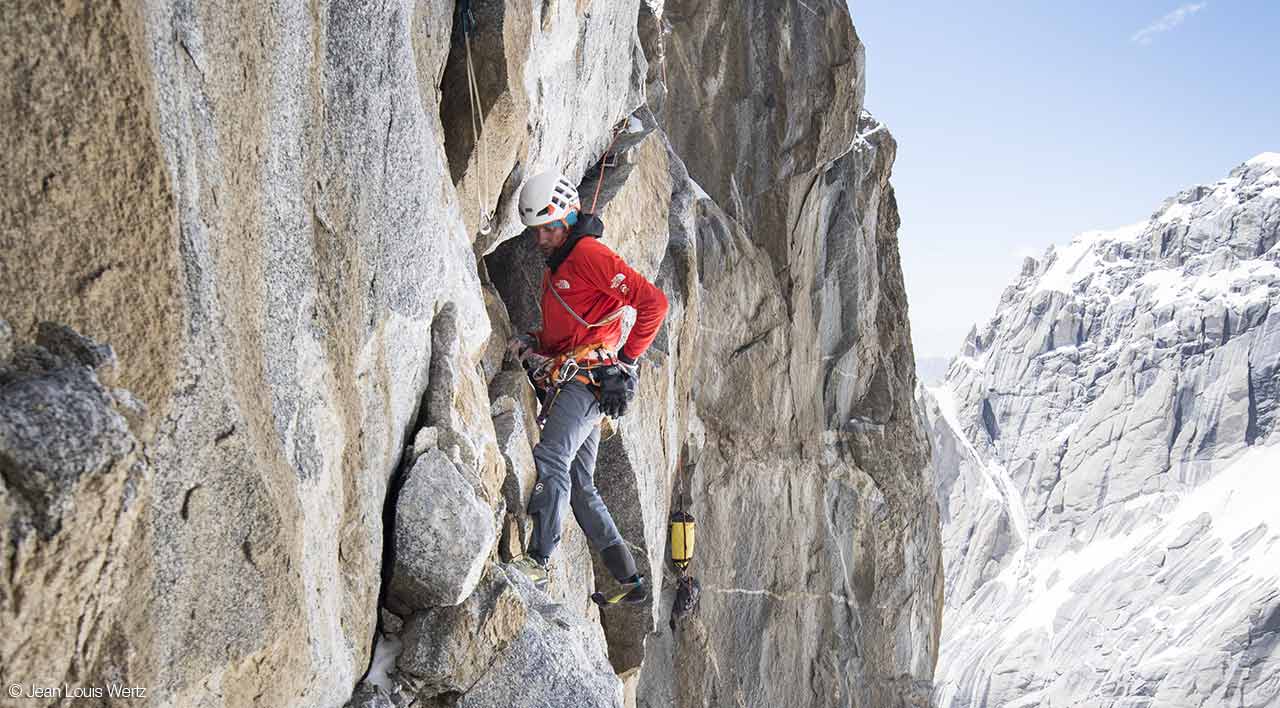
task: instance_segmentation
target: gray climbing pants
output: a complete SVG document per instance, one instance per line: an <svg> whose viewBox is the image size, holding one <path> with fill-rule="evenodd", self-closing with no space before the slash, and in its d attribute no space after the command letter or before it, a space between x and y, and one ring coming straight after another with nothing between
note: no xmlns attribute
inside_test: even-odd
<svg viewBox="0 0 1280 708"><path fill-rule="evenodd" d="M571 507L578 524L583 530L592 549L597 553L623 544L623 540L593 481L600 435L601 410L594 394L586 384L573 380L561 388L558 395L544 403L551 406L538 443L533 451L537 472L537 481L528 506L533 528L529 549L530 554L549 558L559 545L566 507ZM624 544L613 552L622 551L631 560Z"/></svg>

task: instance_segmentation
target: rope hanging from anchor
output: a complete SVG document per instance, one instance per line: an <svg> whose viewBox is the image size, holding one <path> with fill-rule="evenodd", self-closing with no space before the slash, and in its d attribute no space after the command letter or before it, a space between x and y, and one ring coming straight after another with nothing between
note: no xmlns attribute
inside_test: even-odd
<svg viewBox="0 0 1280 708"><path fill-rule="evenodd" d="M618 137L623 130L626 123L624 118L624 122L620 124L613 129L613 134L610 143L602 155L599 162L600 166L599 174L592 202L592 206L589 213L595 214L598 200L605 176L606 169L615 159L612 155L612 151Z"/></svg>
<svg viewBox="0 0 1280 708"><path fill-rule="evenodd" d="M478 84L476 80L470 38L478 26L471 4L471 0L459 0L459 20L462 30L466 54L466 66L474 144L479 149L478 164L479 184L477 188L479 234L488 235L492 230L494 213L489 207L489 201L487 170L488 164L486 147L480 140L480 129L484 124L484 117Z"/></svg>

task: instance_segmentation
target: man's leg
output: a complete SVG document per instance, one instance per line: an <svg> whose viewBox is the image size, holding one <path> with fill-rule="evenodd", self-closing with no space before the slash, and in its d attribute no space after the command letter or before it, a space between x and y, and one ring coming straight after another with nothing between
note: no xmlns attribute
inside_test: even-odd
<svg viewBox="0 0 1280 708"><path fill-rule="evenodd" d="M552 555L560 543L563 520L570 496L570 464L578 450L596 428L601 416L594 394L585 384L575 381L563 386L553 400L549 399L550 409L538 443L533 451L537 474L537 481L528 506L528 513L534 523L528 554L544 561Z"/></svg>
<svg viewBox="0 0 1280 708"><path fill-rule="evenodd" d="M618 582L631 582L637 571L634 559L617 528L606 505L599 495L593 479L600 436L600 427L595 427L577 452L570 469L572 483L571 504L577 522L584 532L592 549L601 555L606 566Z"/></svg>

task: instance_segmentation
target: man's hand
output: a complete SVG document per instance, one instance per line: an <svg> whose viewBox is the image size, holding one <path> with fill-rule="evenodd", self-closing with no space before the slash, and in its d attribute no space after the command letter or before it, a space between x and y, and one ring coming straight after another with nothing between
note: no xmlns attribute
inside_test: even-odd
<svg viewBox="0 0 1280 708"><path fill-rule="evenodd" d="M638 382L638 366L629 364L619 361L618 363L601 368L595 374L601 388L600 407L605 415L615 418L620 418L625 414L631 401L634 399Z"/></svg>
<svg viewBox="0 0 1280 708"><path fill-rule="evenodd" d="M537 352L538 340L536 336L531 333L524 333L510 338L507 347L507 352L517 363L521 364L528 374L535 380L548 373L548 369L552 363L552 359Z"/></svg>
<svg viewBox="0 0 1280 708"><path fill-rule="evenodd" d="M523 364L531 352L535 352L538 344L536 337L530 333L523 333L513 336L508 342L507 347L507 353L516 361Z"/></svg>

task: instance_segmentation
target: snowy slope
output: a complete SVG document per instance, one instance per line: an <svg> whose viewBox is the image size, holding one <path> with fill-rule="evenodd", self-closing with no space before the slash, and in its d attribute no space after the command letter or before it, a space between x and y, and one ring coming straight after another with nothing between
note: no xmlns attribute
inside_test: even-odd
<svg viewBox="0 0 1280 708"><path fill-rule="evenodd" d="M943 518L946 605L935 699L942 708L983 706L1280 706L1280 430L1280 153L1264 153L1242 165L1220 182L1187 190L1166 201L1148 220L1119 230L1083 233L1069 245L1027 262L984 329L973 331L942 385L920 390L934 440L936 485Z"/></svg>

